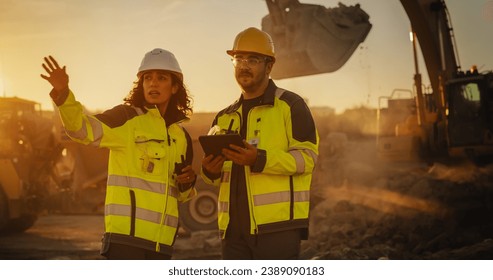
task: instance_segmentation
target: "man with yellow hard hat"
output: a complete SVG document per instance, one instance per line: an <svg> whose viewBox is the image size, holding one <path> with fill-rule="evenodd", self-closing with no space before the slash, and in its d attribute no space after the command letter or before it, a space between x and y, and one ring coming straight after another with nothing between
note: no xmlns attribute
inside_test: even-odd
<svg viewBox="0 0 493 280"><path fill-rule="evenodd" d="M256 28L250 27L239 33L234 40L233 49L226 51L232 58L236 80L242 91L238 100L218 113L211 125L222 131L237 133L244 139L244 147L230 145L230 149L223 149L220 156L206 156L202 162L202 177L206 182L220 187L218 206L218 224L222 239L222 255L224 259L299 259L301 240L308 237L310 189L312 175L318 154L319 137L311 114L302 97L285 89L278 88L270 78L270 73L275 62L274 45L270 35Z"/></svg>

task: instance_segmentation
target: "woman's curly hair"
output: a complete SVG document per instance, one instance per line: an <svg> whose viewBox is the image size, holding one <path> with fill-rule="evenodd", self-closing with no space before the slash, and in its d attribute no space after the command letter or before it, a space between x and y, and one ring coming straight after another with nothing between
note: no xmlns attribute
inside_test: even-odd
<svg viewBox="0 0 493 280"><path fill-rule="evenodd" d="M177 93L172 95L169 101L166 114L175 115L180 112L186 116L190 116L193 112L192 105L192 99L189 94L188 90L181 79L177 77L174 73L168 72L172 78L172 85L178 85L178 89ZM137 107L144 108L146 105L143 88L143 76L145 75L140 75L139 79L135 81L132 89L129 93L124 99L124 104L131 105Z"/></svg>

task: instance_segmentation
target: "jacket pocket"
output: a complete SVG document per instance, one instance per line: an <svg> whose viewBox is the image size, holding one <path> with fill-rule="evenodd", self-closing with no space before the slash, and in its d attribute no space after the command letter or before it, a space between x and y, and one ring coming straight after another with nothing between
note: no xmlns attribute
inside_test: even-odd
<svg viewBox="0 0 493 280"><path fill-rule="evenodd" d="M166 144L165 137L161 135L152 134L139 131L135 131L134 142L136 147L137 155L137 159L135 160L136 168L147 175L151 175L160 176L165 174L166 164Z"/></svg>

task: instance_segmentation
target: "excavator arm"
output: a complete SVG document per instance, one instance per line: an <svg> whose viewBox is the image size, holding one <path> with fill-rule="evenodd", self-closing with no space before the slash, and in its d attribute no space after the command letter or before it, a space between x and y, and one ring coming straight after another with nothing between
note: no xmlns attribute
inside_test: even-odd
<svg viewBox="0 0 493 280"><path fill-rule="evenodd" d="M411 27L418 41L426 66L431 87L434 94L434 107L443 114L446 101L443 90L445 81L455 78L460 69L457 53L454 42L454 36L449 17L444 0L400 0L401 3L410 21ZM416 82L416 87L420 90L421 84Z"/></svg>
<svg viewBox="0 0 493 280"><path fill-rule="evenodd" d="M369 16L358 5L352 6L346 6L340 3L338 8L326 8L319 5L303 4L296 0L266 0L269 14L262 19L262 29L271 35L275 44L276 56L276 65L271 73L272 79L281 79L333 72L342 67L352 55L360 43L364 41L372 26L369 20Z"/></svg>

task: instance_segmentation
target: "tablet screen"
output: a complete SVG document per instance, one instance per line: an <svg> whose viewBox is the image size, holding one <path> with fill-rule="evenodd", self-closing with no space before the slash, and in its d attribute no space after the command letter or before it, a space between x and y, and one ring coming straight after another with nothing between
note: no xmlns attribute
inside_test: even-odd
<svg viewBox="0 0 493 280"><path fill-rule="evenodd" d="M229 148L229 144L233 144L244 148L243 140L239 134L221 134L219 135L207 135L199 136L199 141L205 154L208 155L212 154L216 156L216 155L220 155L223 148Z"/></svg>

